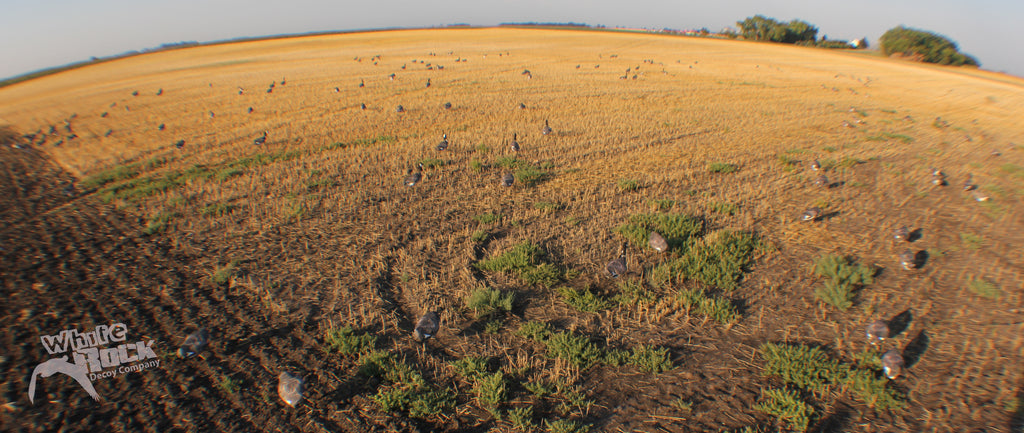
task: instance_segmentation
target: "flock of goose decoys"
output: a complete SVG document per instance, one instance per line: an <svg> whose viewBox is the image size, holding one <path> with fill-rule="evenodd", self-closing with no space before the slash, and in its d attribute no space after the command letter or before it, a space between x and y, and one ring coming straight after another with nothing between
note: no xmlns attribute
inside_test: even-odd
<svg viewBox="0 0 1024 433"><path fill-rule="evenodd" d="M884 374L890 379L894 379L901 375L906 365L900 349L894 348L885 352L881 357ZM883 320L876 320L868 325L866 332L867 337L872 346L881 345L884 340L890 336L890 329L888 323ZM909 249L904 249L898 256L898 262L903 269L910 271L916 269L921 266L917 253ZM978 191L971 174L967 174L966 179L963 184L963 191L971 193L973 198L978 202L988 200L988 196ZM908 226L903 225L893 230L892 239L897 245L904 242L912 242L912 232ZM800 215L799 220L811 222L816 221L823 216L823 210L819 207L810 207ZM931 173L931 184L937 187L948 186L946 175L942 171L932 168ZM814 180L815 186L831 188L827 177L823 173ZM819 161L815 160L810 165L811 171L822 171L822 167ZM654 241L652 231L652 247Z"/></svg>
<svg viewBox="0 0 1024 433"><path fill-rule="evenodd" d="M278 375L278 394L285 403L293 407L302 402L305 389L305 380L302 376L286 371ZM425 343L436 335L442 322L437 311L428 311L419 318L413 330L413 339ZM199 355L209 343L210 333L204 328L200 328L188 336L178 350L178 356L184 359ZM900 350L893 347L881 356L884 375L890 379L899 377L905 367L905 362ZM622 243L614 259L607 263L604 270L609 277L616 278L628 274L627 257L627 243ZM866 335L872 346L882 346L891 333L889 325L885 320L876 320L867 325ZM669 250L668 241L658 232L651 230L648 234L648 246L660 253ZM900 264L906 270L916 269L919 265L916 254L907 248L897 256ZM813 180L815 187L833 188L819 161L815 160L809 165L812 171L822 173ZM409 169L403 183L411 188L423 182L423 163L418 163L415 170ZM978 201L988 200L988 196L978 190L969 173L963 184L963 190L972 194L973 198ZM803 221L814 222L823 217L824 211L819 207L809 207L798 218ZM911 242L911 230L906 226L902 226L893 231L893 239L896 243ZM931 183L937 187L948 186L946 174L937 169L931 169ZM76 139L71 122L78 115L73 115L63 122L68 140ZM507 172L500 178L500 186L511 187L516 179L512 172ZM448 150L450 143L445 131L435 149L440 152ZM516 154L521 150L517 132L513 134L509 148ZM40 144L44 144L47 136L40 131L35 134L25 134L32 144L37 136L41 136ZM265 130L262 135L253 140L253 145L265 145L269 134ZM540 134L547 136L554 132L546 118ZM179 150L186 145L183 139L172 143ZM278 83L272 82L266 90L268 94L272 93ZM57 131L55 126L50 126L49 135L55 135ZM396 112L401 113L406 111L402 105L397 105ZM532 78L530 70L523 70L522 75ZM244 87L238 87L238 95L246 94ZM446 102L443 109L452 109L452 102ZM165 124L160 124L157 129L163 132L166 128ZM357 87L363 88L367 85L361 79ZM431 87L431 81L428 77L425 84L427 88ZM360 109L367 110L367 104L361 102ZM528 108L524 103L519 103L518 109ZM393 81L396 77L395 72L387 76ZM164 94L162 88L156 92L157 97ZM215 112L209 111L209 118L215 118ZM855 127L848 122L843 121L845 127ZM248 107L247 113L254 113L253 107ZM106 118L109 112L102 112L101 117ZM133 91L132 96L139 96L139 91ZM280 85L286 85L286 80L282 78ZM110 136L113 130L108 130L106 136ZM336 86L333 92L341 92ZM429 70L435 66L427 64ZM407 65L402 65L401 69L405 70ZM444 66L436 65L439 70ZM627 77L631 70L627 69Z"/></svg>
<svg viewBox="0 0 1024 433"><path fill-rule="evenodd" d="M420 184L423 179L423 164L419 162L414 170L409 168L403 181L404 185L411 187ZM500 179L500 184L506 187L510 187L514 184L515 178L514 174L510 172L506 172ZM441 141L436 145L435 149L440 152L448 150L450 145L447 133L443 132ZM518 154L521 150L521 146L518 140L518 133L513 133L512 141L509 145L510 150L514 153ZM551 128L547 119L545 119L545 124L541 131L542 135L549 135L553 133L553 129ZM266 131L264 135L257 144L263 144L266 138ZM400 104L397 109L401 113L404 109ZM450 108L450 103L446 103L444 108Z"/></svg>

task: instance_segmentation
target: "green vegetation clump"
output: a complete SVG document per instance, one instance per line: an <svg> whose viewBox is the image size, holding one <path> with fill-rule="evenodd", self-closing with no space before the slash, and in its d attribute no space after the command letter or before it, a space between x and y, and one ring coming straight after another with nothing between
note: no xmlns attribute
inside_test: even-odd
<svg viewBox="0 0 1024 433"><path fill-rule="evenodd" d="M617 185L621 191L630 192L638 190L643 187L639 181L627 179L620 179L617 181Z"/></svg>
<svg viewBox="0 0 1024 433"><path fill-rule="evenodd" d="M587 337L575 335L570 332L560 332L552 330L546 323L535 321L531 321L523 324L515 334L543 344L546 348L548 357L561 359L581 369L586 369L598 363L603 363L614 366L630 364L645 372L657 373L669 370L673 367L668 349L642 345L633 348L631 352L612 349L604 350L592 342Z"/></svg>
<svg viewBox="0 0 1024 433"><path fill-rule="evenodd" d="M830 255L826 255L815 260L813 271L817 276L827 278L822 286L815 289L816 297L826 303L844 311L852 306L856 287L872 283L875 272L873 268L858 263L853 265L846 258Z"/></svg>
<svg viewBox="0 0 1024 433"><path fill-rule="evenodd" d="M433 168L445 166L449 162L435 158L426 158L419 161L419 164L422 164L424 168Z"/></svg>
<svg viewBox="0 0 1024 433"><path fill-rule="evenodd" d="M806 430L809 425L814 414L814 409L800 398L799 391L788 389L766 389L762 391L761 402L755 405L755 409L777 418L790 424L793 430L801 432Z"/></svg>
<svg viewBox="0 0 1024 433"><path fill-rule="evenodd" d="M481 224L492 224L500 221L503 215L499 213L487 213L485 214L477 215L472 217L473 220Z"/></svg>
<svg viewBox="0 0 1024 433"><path fill-rule="evenodd" d="M545 252L530 241L524 241L501 255L475 263L474 267L481 270L494 272L513 273L528 284L541 284L547 287L551 287L562 279L564 273L552 264L544 262Z"/></svg>
<svg viewBox="0 0 1024 433"><path fill-rule="evenodd" d="M904 143L904 144L908 144L914 141L914 138L904 134L898 134L887 132L882 132L881 134L864 137L867 141L877 141L898 140Z"/></svg>
<svg viewBox="0 0 1024 433"><path fill-rule="evenodd" d="M889 30L883 34L879 40L882 53L887 56L897 55L914 60L945 65L960 66L964 65L971 66L979 66L978 60L969 55L959 52L956 44L947 38L931 32L899 26Z"/></svg>
<svg viewBox="0 0 1024 433"><path fill-rule="evenodd" d="M969 289L974 293L988 299L997 299L1001 296L1001 292L1000 288L988 281L981 279L976 279L969 282Z"/></svg>
<svg viewBox="0 0 1024 433"><path fill-rule="evenodd" d="M233 394L237 392L241 387L243 383L241 379L232 379L229 377L223 377L219 383L219 387L228 393Z"/></svg>
<svg viewBox="0 0 1024 433"><path fill-rule="evenodd" d="M474 310L478 317L484 317L504 311L511 311L513 302L515 297L515 292L510 290L505 292L487 287L481 287L476 289L467 297L466 302L467 307Z"/></svg>
<svg viewBox="0 0 1024 433"><path fill-rule="evenodd" d="M642 371L652 373L658 373L667 371L673 368L669 352L667 348L657 348L653 346L643 345L633 347L629 363Z"/></svg>
<svg viewBox="0 0 1024 433"><path fill-rule="evenodd" d="M506 381L502 372L497 372L492 374L483 373L478 376L473 387L473 391L479 404L493 413L501 403L505 402L507 398L507 392Z"/></svg>
<svg viewBox="0 0 1024 433"><path fill-rule="evenodd" d="M557 419L553 421L544 420L545 427L549 433L586 433L590 431L590 425L579 423L579 422L567 419Z"/></svg>
<svg viewBox="0 0 1024 433"><path fill-rule="evenodd" d="M760 356L766 361L764 374L779 377L786 383L814 393L818 395L823 395L833 388L839 388L849 392L858 400L879 410L900 409L905 405L905 398L895 390L887 387L887 380L876 371L868 368L858 367L831 359L820 349L802 345L780 345L766 342L759 347Z"/></svg>
<svg viewBox="0 0 1024 433"><path fill-rule="evenodd" d="M357 333L349 326L330 328L326 333L325 339L328 346L327 349L330 352L337 352L346 355L354 355L367 352L371 350L375 347L378 337L368 333Z"/></svg>
<svg viewBox="0 0 1024 433"><path fill-rule="evenodd" d="M732 173L738 171L738 167L733 164L718 162L709 164L709 173Z"/></svg>
<svg viewBox="0 0 1024 433"><path fill-rule="evenodd" d="M612 301L596 293L588 286L581 289L577 289L569 287L560 287L556 290L561 296L564 302L579 311L584 312L597 312L611 308L614 304Z"/></svg>
<svg viewBox="0 0 1024 433"><path fill-rule="evenodd" d="M782 165L783 169L787 171L795 171L799 164L799 160L783 154L779 154L777 157L778 162Z"/></svg>
<svg viewBox="0 0 1024 433"><path fill-rule="evenodd" d="M487 357L479 356L472 356L460 359L459 359L450 363L458 375L464 379L469 380L474 380L478 377L486 373L489 360Z"/></svg>
<svg viewBox="0 0 1024 433"><path fill-rule="evenodd" d="M632 306L642 302L649 303L655 301L655 294L649 288L645 286L643 279L637 278L632 278L617 282L619 293L612 297L612 302L619 304L621 306Z"/></svg>
<svg viewBox="0 0 1024 433"><path fill-rule="evenodd" d="M677 293L676 298L677 302L690 313L695 313L704 315L719 323L726 324L731 323L739 319L739 313L735 305L729 300L725 298L708 296L704 291L698 288L691 289L682 289Z"/></svg>
<svg viewBox="0 0 1024 433"><path fill-rule="evenodd" d="M667 199L653 199L648 201L648 203L654 210L659 211L669 211L675 206L676 202L675 200Z"/></svg>
<svg viewBox="0 0 1024 433"><path fill-rule="evenodd" d="M359 371L361 375L380 378L382 382L375 395L370 398L385 412L400 411L407 411L411 417L425 418L452 410L455 406L455 393L446 388L435 388L427 384L421 373L403 361L399 361L392 353L377 351L363 355Z"/></svg>
<svg viewBox="0 0 1024 433"><path fill-rule="evenodd" d="M513 428L519 431L532 431L537 427L533 420L533 408L530 406L525 406L523 407L513 408L507 412L507 416L510 423L512 424Z"/></svg>
<svg viewBox="0 0 1024 433"><path fill-rule="evenodd" d="M101 200L108 202L116 199L129 200L137 200L168 191L194 181L215 179L222 180L238 175L251 168L294 159L302 155L301 151L292 150L269 154L260 154L210 165L197 164L183 170L173 170L158 174L138 178L141 170L154 168L160 165L152 161L139 165L134 165L128 168L115 168L113 173L103 172L88 180L90 185L103 186L98 192Z"/></svg>
<svg viewBox="0 0 1024 433"><path fill-rule="evenodd" d="M686 277L727 291L737 288L745 268L748 266L759 243L751 234L744 232L722 231L704 239L702 243L691 248L683 256L658 266L654 271L655 280L666 284L671 278Z"/></svg>
<svg viewBox="0 0 1024 433"><path fill-rule="evenodd" d="M218 285L227 285L230 280L234 275L238 261L232 261L225 265L226 266L216 268L211 277L213 282Z"/></svg>
<svg viewBox="0 0 1024 433"><path fill-rule="evenodd" d="M709 206L710 209L715 212L721 214L729 215L733 215L737 212L739 207L736 204L723 202L712 202Z"/></svg>
<svg viewBox="0 0 1024 433"><path fill-rule="evenodd" d="M166 228L171 219L177 217L177 213L162 211L148 218L147 224L143 229L143 233L146 235L152 235L163 232Z"/></svg>
<svg viewBox="0 0 1024 433"><path fill-rule="evenodd" d="M545 180L550 176L550 172L532 166L528 166L516 170L514 175L516 182L527 187L532 187Z"/></svg>
<svg viewBox="0 0 1024 433"><path fill-rule="evenodd" d="M676 249L684 247L690 240L700 234L703 229L703 222L695 218L680 214L637 214L630 217L628 222L615 228L615 232L626 238L636 248L647 248L650 231L656 231L666 239L670 249Z"/></svg>
<svg viewBox="0 0 1024 433"><path fill-rule="evenodd" d="M214 203L204 206L200 211L200 213L205 216L218 217L228 214L233 210L234 210L235 206L231 204L225 203Z"/></svg>

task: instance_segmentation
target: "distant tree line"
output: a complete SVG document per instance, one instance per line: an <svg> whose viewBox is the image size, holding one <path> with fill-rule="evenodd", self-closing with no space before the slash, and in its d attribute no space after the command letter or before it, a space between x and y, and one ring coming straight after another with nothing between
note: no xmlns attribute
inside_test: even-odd
<svg viewBox="0 0 1024 433"><path fill-rule="evenodd" d="M499 26L541 26L564 27L592 27L585 23L578 23L570 22L566 23L546 22L510 22L506 23L500 23ZM598 26L599 28L604 26Z"/></svg>
<svg viewBox="0 0 1024 433"><path fill-rule="evenodd" d="M979 66L979 62L972 56L959 52L956 44L943 36L933 33L900 26L889 30L880 37L881 50L884 55L889 56L897 55L908 59L945 65L962 66Z"/></svg>

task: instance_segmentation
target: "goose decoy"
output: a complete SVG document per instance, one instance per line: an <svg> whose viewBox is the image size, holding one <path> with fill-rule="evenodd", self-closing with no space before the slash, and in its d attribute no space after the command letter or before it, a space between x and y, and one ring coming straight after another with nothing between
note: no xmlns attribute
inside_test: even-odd
<svg viewBox="0 0 1024 433"><path fill-rule="evenodd" d="M442 141L435 148L439 151L443 151L447 149L449 144L446 133L444 133Z"/></svg>
<svg viewBox="0 0 1024 433"><path fill-rule="evenodd" d="M552 133L552 127L551 129L549 125L547 119L545 119L545 126L542 131L543 136L544 135L548 135Z"/></svg>
<svg viewBox="0 0 1024 433"><path fill-rule="evenodd" d="M520 148L520 146L517 140L517 135L515 132L513 135L513 139L510 145L511 148L513 152L519 152Z"/></svg>
<svg viewBox="0 0 1024 433"><path fill-rule="evenodd" d="M396 109L396 112L401 113L405 111L404 107L402 105L398 105Z"/></svg>
<svg viewBox="0 0 1024 433"><path fill-rule="evenodd" d="M106 118L108 116L108 112L104 111L106 112L102 112L100 116L102 118Z"/></svg>
<svg viewBox="0 0 1024 433"><path fill-rule="evenodd" d="M303 378L283 371L279 376L278 393L279 397L289 406L294 407L301 402L303 398L304 386L305 382Z"/></svg>
<svg viewBox="0 0 1024 433"><path fill-rule="evenodd" d="M273 87L271 87L267 89L266 93L270 94L271 93L273 92Z"/></svg>
<svg viewBox="0 0 1024 433"><path fill-rule="evenodd" d="M178 140L178 141L174 143L174 146L179 149L183 148L185 145L185 140L181 139L183 140Z"/></svg>
<svg viewBox="0 0 1024 433"><path fill-rule="evenodd" d="M915 253L908 249L899 254L899 258L901 266L906 270L911 270L917 268L917 262Z"/></svg>
<svg viewBox="0 0 1024 433"><path fill-rule="evenodd" d="M109 137L113 133L112 129L109 129L105 132L104 137ZM41 144L45 143L45 139L39 143Z"/></svg>
<svg viewBox="0 0 1024 433"><path fill-rule="evenodd" d="M178 356L181 358L188 358L194 356L203 350L208 343L209 339L209 333L205 328L201 328L187 336L186 340L178 350Z"/></svg>
<svg viewBox="0 0 1024 433"><path fill-rule="evenodd" d="M502 185L506 187L510 187L513 185L514 181L514 175L511 173L506 173L502 178Z"/></svg>
<svg viewBox="0 0 1024 433"><path fill-rule="evenodd" d="M609 262L606 267L606 270L612 278L616 278L627 273L626 247L627 247L626 243L623 243L619 251L618 257Z"/></svg>
<svg viewBox="0 0 1024 433"><path fill-rule="evenodd" d="M830 184L829 180L826 175L821 175L815 179L814 184L816 186L827 188L829 188Z"/></svg>
<svg viewBox="0 0 1024 433"><path fill-rule="evenodd" d="M668 244L666 239L661 235L655 231L651 231L649 234L649 244L652 248L658 252L665 252L668 248Z"/></svg>
<svg viewBox="0 0 1024 433"><path fill-rule="evenodd" d="M898 349L891 349L884 354L881 359L884 374L891 380L896 378L901 374L905 364L904 360Z"/></svg>
<svg viewBox="0 0 1024 433"><path fill-rule="evenodd" d="M894 240L898 242L903 241L909 241L910 229L905 225L898 228L894 231L893 236Z"/></svg>
<svg viewBox="0 0 1024 433"><path fill-rule="evenodd" d="M450 102L446 102L444 105L444 108L447 109L451 109L452 105Z"/></svg>
<svg viewBox="0 0 1024 433"><path fill-rule="evenodd" d="M963 187L964 191L971 191L975 189L976 189L976 185L973 183L972 176L971 174L968 174L966 179L963 184Z"/></svg>
<svg viewBox="0 0 1024 433"><path fill-rule="evenodd" d="M162 124L158 125L158 130L160 131L164 131L165 129L165 124L161 123Z"/></svg>
<svg viewBox="0 0 1024 433"><path fill-rule="evenodd" d="M267 139L267 131L264 131L263 135L261 137L254 139L253 144L256 145L264 145Z"/></svg>
<svg viewBox="0 0 1024 433"><path fill-rule="evenodd" d="M873 345L883 342L890 334L890 330L887 323L883 320L877 320L870 323L866 329L866 335L869 341Z"/></svg>
<svg viewBox="0 0 1024 433"><path fill-rule="evenodd" d="M822 209L818 207L811 207L804 211L800 218L803 221L814 221L822 215Z"/></svg>
<svg viewBox="0 0 1024 433"><path fill-rule="evenodd" d="M414 186L422 180L422 170L423 166L422 163L419 163L415 172L411 169L408 170L406 178L404 180L405 186Z"/></svg>
<svg viewBox="0 0 1024 433"><path fill-rule="evenodd" d="M945 177L946 178L944 173L937 169L932 169L932 178L931 183L936 186L942 186L946 185Z"/></svg>
<svg viewBox="0 0 1024 433"><path fill-rule="evenodd" d="M282 87L284 85L286 85L286 81L284 77L283 76L281 83Z"/></svg>
<svg viewBox="0 0 1024 433"><path fill-rule="evenodd" d="M438 332L440 324L440 319L437 312L431 311L420 317L414 329L413 336L418 341L425 341L433 337Z"/></svg>
<svg viewBox="0 0 1024 433"><path fill-rule="evenodd" d="M811 169L814 171L818 171L821 170L821 166L818 160L814 160L811 165Z"/></svg>
<svg viewBox="0 0 1024 433"><path fill-rule="evenodd" d="M136 96L137 97L139 93L138 91L133 91L132 94L132 96Z"/></svg>

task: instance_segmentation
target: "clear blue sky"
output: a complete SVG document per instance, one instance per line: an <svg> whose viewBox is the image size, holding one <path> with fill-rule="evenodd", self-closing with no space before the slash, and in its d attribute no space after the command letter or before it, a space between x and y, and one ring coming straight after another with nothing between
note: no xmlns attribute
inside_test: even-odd
<svg viewBox="0 0 1024 433"><path fill-rule="evenodd" d="M387 27L419 27L458 23L493 25L503 22L574 22L612 26L685 29L706 27L715 31L758 13L782 20L798 18L816 25L830 39L852 39L866 36L874 46L881 33L900 24L940 33L957 42L961 50L978 58L983 68L1024 77L1024 32L1019 24L1024 18L1024 0L700 0L575 0L567 1L517 0L492 1L484 0L362 0L354 2L331 0L185 0L167 1L133 0L0 0L0 78L20 75L34 70L181 41L209 41L251 36Z"/></svg>

